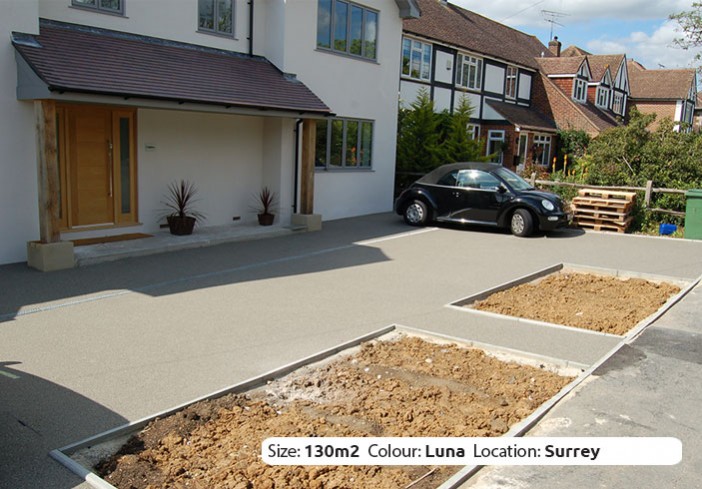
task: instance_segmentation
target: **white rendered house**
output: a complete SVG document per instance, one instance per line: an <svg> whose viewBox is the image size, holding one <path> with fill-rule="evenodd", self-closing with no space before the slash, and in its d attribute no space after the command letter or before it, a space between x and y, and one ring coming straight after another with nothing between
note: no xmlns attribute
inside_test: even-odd
<svg viewBox="0 0 702 489"><path fill-rule="evenodd" d="M403 17L419 15L414 1L378 0L351 1L333 0L0 0L0 40L0 136L0 222L13 232L0 234L0 264L26 260L27 242L37 241L47 245L78 238L157 231L164 222L163 201L169 182L190 179L199 189L199 210L208 217L203 225L238 225L255 219L251 199L265 185L278 195L277 219L282 223L312 215L328 220L391 210L394 172L397 104L397 71L400 59Z"/></svg>

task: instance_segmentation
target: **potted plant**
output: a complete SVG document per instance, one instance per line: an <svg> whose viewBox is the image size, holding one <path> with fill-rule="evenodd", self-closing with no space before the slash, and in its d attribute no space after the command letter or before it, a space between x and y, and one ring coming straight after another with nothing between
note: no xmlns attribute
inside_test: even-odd
<svg viewBox="0 0 702 489"><path fill-rule="evenodd" d="M178 182L172 182L168 187L168 193L164 203L168 209L167 220L171 234L178 235L191 235L196 222L204 218L203 214L194 209L194 203L197 201L193 198L198 191L192 182L182 179Z"/></svg>
<svg viewBox="0 0 702 489"><path fill-rule="evenodd" d="M259 193L257 197L258 199L258 204L257 208L259 224L265 226L272 225L275 217L273 213L276 199L275 193L266 186L264 186Z"/></svg>

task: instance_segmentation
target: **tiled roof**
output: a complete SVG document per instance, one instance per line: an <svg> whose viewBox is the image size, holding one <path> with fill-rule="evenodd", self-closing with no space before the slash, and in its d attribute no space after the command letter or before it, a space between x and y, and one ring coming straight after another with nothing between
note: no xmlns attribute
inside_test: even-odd
<svg viewBox="0 0 702 489"><path fill-rule="evenodd" d="M629 72L629 76L631 88L631 98L642 100L682 100L687 99L689 92L695 78L695 69L651 70L641 69L642 67L629 63L630 67Z"/></svg>
<svg viewBox="0 0 702 489"><path fill-rule="evenodd" d="M272 63L261 57L251 57L237 53L107 30L50 21L41 19L39 36L13 33L13 43L15 48L51 90L211 104L248 108L327 114L331 111L315 94L300 81L279 71Z"/></svg>
<svg viewBox="0 0 702 489"><path fill-rule="evenodd" d="M556 123L538 112L534 108L521 106L515 104L496 101L497 100L488 100L487 103L509 122L514 125L527 129L541 130L547 132L556 132L557 128Z"/></svg>
<svg viewBox="0 0 702 489"><path fill-rule="evenodd" d="M536 37L524 33L449 3L443 4L438 0L417 0L422 13L420 19L407 19L402 23L405 32L422 36L468 50L475 53L489 56L531 68L538 69L534 59L542 55L551 56L550 51Z"/></svg>
<svg viewBox="0 0 702 489"><path fill-rule="evenodd" d="M588 52L581 48L573 45L561 51L561 57L569 57L578 56L588 55L592 54Z"/></svg>
<svg viewBox="0 0 702 489"><path fill-rule="evenodd" d="M601 81L608 66L610 69L610 73L613 79L615 78L625 56L624 54L617 54L613 55L588 55L587 57L591 72L593 81Z"/></svg>
<svg viewBox="0 0 702 489"><path fill-rule="evenodd" d="M576 75L582 63L587 58L584 56L572 56L570 57L542 57L535 58L541 72L547 75Z"/></svg>

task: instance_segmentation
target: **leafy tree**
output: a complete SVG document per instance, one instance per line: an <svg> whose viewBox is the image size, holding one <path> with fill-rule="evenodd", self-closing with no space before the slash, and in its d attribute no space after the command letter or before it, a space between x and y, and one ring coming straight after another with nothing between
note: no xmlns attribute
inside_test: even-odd
<svg viewBox="0 0 702 489"><path fill-rule="evenodd" d="M441 117L435 111L435 107L427 90L423 88L419 93L418 97L411 105L409 109L401 108L398 123L397 152L397 170L407 172L418 172L425 173L437 167L443 163L439 146L441 135L440 129Z"/></svg>
<svg viewBox="0 0 702 489"><path fill-rule="evenodd" d="M560 142L560 152L562 157L567 155L570 161L584 156L590 143L591 138L585 131L581 130L567 129L569 130L560 130L558 133L558 138Z"/></svg>
<svg viewBox="0 0 702 489"><path fill-rule="evenodd" d="M459 101L458 105L455 109L449 120L445 138L441 147L444 162L473 161L484 159L481 149L481 144L479 140L475 140L469 135L468 130L473 109L467 97L462 96Z"/></svg>
<svg viewBox="0 0 702 489"><path fill-rule="evenodd" d="M669 16L670 19L677 21L680 26L683 36L674 40L675 44L686 50L702 46L702 2L692 2L692 10L683 11ZM698 60L702 59L702 53L698 53L695 58Z"/></svg>

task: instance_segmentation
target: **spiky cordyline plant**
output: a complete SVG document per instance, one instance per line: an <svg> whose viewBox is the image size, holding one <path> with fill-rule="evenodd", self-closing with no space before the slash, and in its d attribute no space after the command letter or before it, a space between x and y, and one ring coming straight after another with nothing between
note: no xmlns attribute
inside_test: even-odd
<svg viewBox="0 0 702 489"><path fill-rule="evenodd" d="M204 218L203 214L193 208L194 203L200 200L193 197L197 194L197 189L193 183L187 180L182 179L178 182L172 182L168 187L168 193L164 203L168 209L168 215L181 218L188 217L193 217L198 221Z"/></svg>

